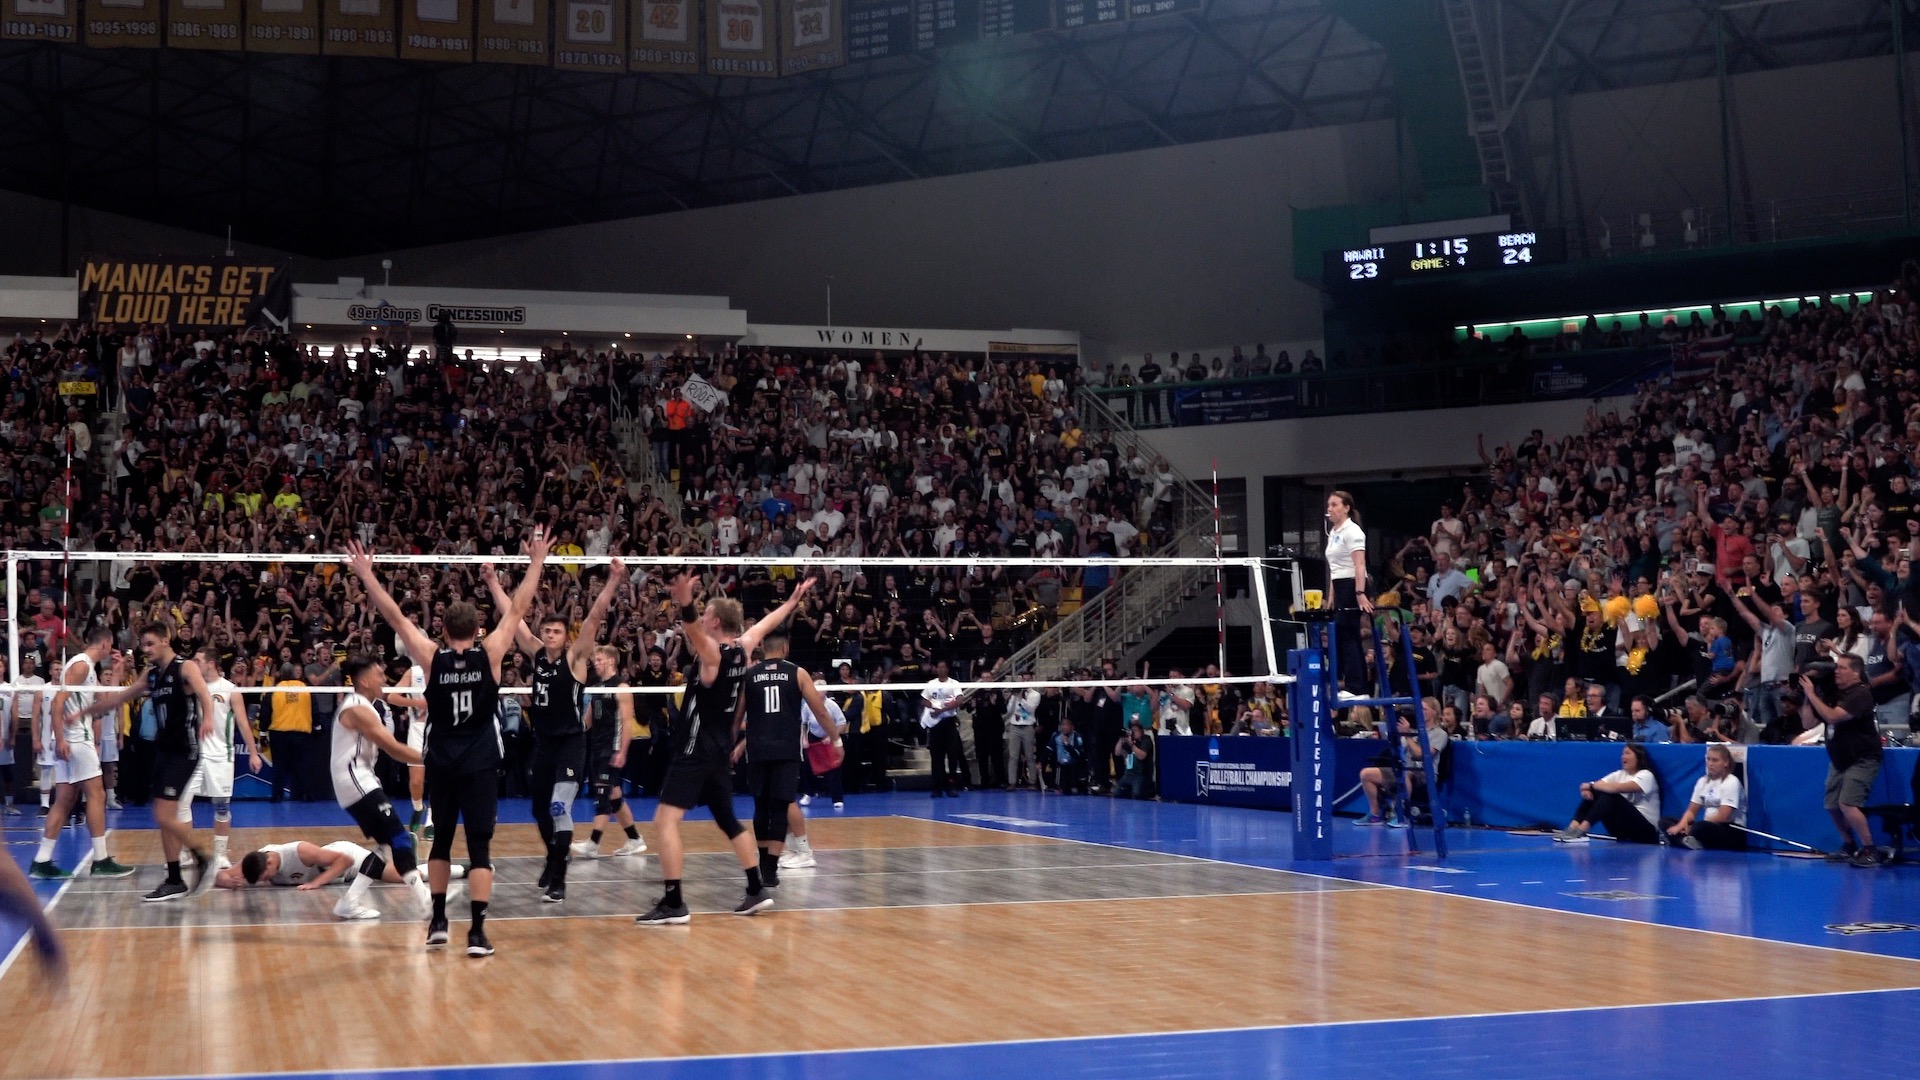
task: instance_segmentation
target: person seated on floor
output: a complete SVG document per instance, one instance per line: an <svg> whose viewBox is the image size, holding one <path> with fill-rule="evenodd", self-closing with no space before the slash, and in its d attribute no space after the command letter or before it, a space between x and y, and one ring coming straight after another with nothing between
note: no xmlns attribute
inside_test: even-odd
<svg viewBox="0 0 1920 1080"><path fill-rule="evenodd" d="M1723 744L1711 744L1706 748L1704 777L1697 781L1687 808L1680 820L1665 831L1674 841L1690 849L1742 849L1747 846L1746 835L1741 829L1745 821L1744 791L1740 779L1732 773L1733 757L1730 747Z"/></svg>
<svg viewBox="0 0 1920 1080"><path fill-rule="evenodd" d="M1627 743L1621 750L1621 768L1598 780L1582 783L1580 787L1581 801L1569 825L1554 834L1553 840L1564 843L1586 843L1591 829L1596 825L1604 825L1608 834L1620 841L1653 844L1658 842L1659 787L1648 752L1641 743Z"/></svg>
<svg viewBox="0 0 1920 1080"><path fill-rule="evenodd" d="M1383 794L1392 784L1393 762L1390 753L1376 755L1374 764L1361 770L1360 778L1370 812L1356 824L1363 826L1385 825L1395 828L1405 828L1406 821L1383 813ZM1436 698L1425 698L1421 706L1427 721L1427 742L1436 759L1460 727L1461 719L1459 707L1450 703L1442 708ZM1397 727L1401 737L1404 772L1402 780L1410 798L1417 784L1424 784L1425 774L1419 739L1415 733L1409 716L1402 714Z"/></svg>

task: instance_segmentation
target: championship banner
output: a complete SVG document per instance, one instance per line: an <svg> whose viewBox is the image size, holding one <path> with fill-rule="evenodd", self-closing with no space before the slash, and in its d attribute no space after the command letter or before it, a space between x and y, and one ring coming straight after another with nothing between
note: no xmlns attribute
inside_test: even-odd
<svg viewBox="0 0 1920 1080"><path fill-rule="evenodd" d="M322 54L394 58L397 54L396 13L392 5L398 0L324 0L324 30L322 38Z"/></svg>
<svg viewBox="0 0 1920 1080"><path fill-rule="evenodd" d="M402 17L399 55L406 59L472 62L474 55L474 0L400 0Z"/></svg>
<svg viewBox="0 0 1920 1080"><path fill-rule="evenodd" d="M320 0L246 0L246 26L245 47L248 52L286 53L314 55L320 52Z"/></svg>
<svg viewBox="0 0 1920 1080"><path fill-rule="evenodd" d="M701 70L699 39L699 8L695 0L630 0L630 16L628 70L635 72L656 72L698 74Z"/></svg>
<svg viewBox="0 0 1920 1080"><path fill-rule="evenodd" d="M774 77L777 73L776 50L774 40L772 0L706 0L706 74L718 76Z"/></svg>
<svg viewBox="0 0 1920 1080"><path fill-rule="evenodd" d="M4 17L0 19L0 39L72 43L76 40L79 0L4 0Z"/></svg>
<svg viewBox="0 0 1920 1080"><path fill-rule="evenodd" d="M683 386L682 392L685 399L703 412L710 412L726 402L727 398L725 393L698 375L692 375Z"/></svg>
<svg viewBox="0 0 1920 1080"><path fill-rule="evenodd" d="M257 326L285 330L290 322L292 299L291 269L286 265L253 263L231 258L196 259L89 257L83 265L79 285L83 320L121 324L164 323L179 327L240 330Z"/></svg>
<svg viewBox="0 0 1920 1080"><path fill-rule="evenodd" d="M85 45L96 48L159 48L163 43L162 29L164 18L161 0L90 0L82 28Z"/></svg>
<svg viewBox="0 0 1920 1080"><path fill-rule="evenodd" d="M242 0L169 0L165 25L168 48L237 51L243 47L243 27Z"/></svg>
<svg viewBox="0 0 1920 1080"><path fill-rule="evenodd" d="M557 42L554 66L562 70L616 72L625 71L626 0L558 0Z"/></svg>
<svg viewBox="0 0 1920 1080"><path fill-rule="evenodd" d="M548 65L551 46L549 8L549 0L475 0L478 16L476 60L484 62Z"/></svg>
<svg viewBox="0 0 1920 1080"><path fill-rule="evenodd" d="M843 21L843 0L779 0L782 25L779 43L780 74L784 76L837 67L846 63Z"/></svg>

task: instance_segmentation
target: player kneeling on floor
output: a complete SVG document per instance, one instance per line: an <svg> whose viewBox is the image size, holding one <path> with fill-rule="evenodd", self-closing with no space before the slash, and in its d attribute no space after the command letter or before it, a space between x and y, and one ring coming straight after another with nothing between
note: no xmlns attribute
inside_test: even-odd
<svg viewBox="0 0 1920 1080"><path fill-rule="evenodd" d="M344 881L349 889L332 911L337 918L352 920L380 918L381 913L366 903L368 891L375 880L395 885L407 883L399 870L379 854L350 841L338 841L321 846L303 840L266 846L244 855L238 867L221 871L216 880L216 888L239 889L260 885L291 887L306 892ZM454 871L465 869L456 864Z"/></svg>
<svg viewBox="0 0 1920 1080"><path fill-rule="evenodd" d="M355 691L342 699L331 735L330 768L336 799L368 838L391 849L394 865L424 911L432 909L430 891L418 868L412 835L405 829L374 772L379 753L410 764L421 760L421 753L396 740L382 715L386 672L373 658L356 654L342 663L342 671Z"/></svg>

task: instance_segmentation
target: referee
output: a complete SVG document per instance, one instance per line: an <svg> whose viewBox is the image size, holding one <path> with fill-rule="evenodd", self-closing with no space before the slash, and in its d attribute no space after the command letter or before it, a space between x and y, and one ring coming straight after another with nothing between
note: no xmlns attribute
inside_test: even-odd
<svg viewBox="0 0 1920 1080"><path fill-rule="evenodd" d="M1361 643L1361 614L1372 614L1374 604L1368 595L1365 535L1354 516L1354 502L1351 493L1336 489L1327 497L1326 510L1329 531L1324 551L1329 570L1331 601L1336 617L1337 656L1341 683L1345 692L1355 696L1366 696L1368 692L1364 655Z"/></svg>

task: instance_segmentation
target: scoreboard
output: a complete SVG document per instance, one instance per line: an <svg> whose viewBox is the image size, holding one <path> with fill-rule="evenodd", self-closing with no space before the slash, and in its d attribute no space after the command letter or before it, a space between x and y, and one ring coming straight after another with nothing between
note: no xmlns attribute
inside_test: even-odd
<svg viewBox="0 0 1920 1080"><path fill-rule="evenodd" d="M1510 272L1539 264L1564 262L1566 257L1564 235L1557 231L1511 231L1438 237L1391 242L1325 253L1325 283L1328 287L1359 288L1402 280L1434 278L1481 272Z"/></svg>

